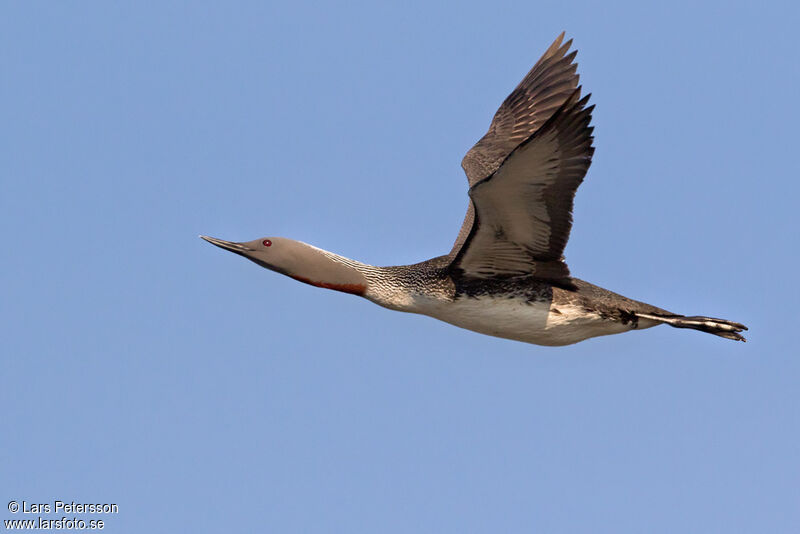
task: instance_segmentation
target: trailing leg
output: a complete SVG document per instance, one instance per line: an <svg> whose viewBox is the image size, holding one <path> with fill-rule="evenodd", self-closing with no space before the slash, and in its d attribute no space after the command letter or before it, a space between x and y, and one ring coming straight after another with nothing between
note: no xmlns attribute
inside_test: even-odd
<svg viewBox="0 0 800 534"><path fill-rule="evenodd" d="M689 328L702 331L729 339L740 341L747 341L739 332L748 329L745 325L728 320L699 316L665 315L651 314L636 312L635 315L642 318L658 321L677 328Z"/></svg>

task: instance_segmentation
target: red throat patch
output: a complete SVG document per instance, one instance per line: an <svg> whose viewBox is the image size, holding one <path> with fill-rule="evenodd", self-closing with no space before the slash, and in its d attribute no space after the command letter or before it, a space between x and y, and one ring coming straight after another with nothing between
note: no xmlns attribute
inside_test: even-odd
<svg viewBox="0 0 800 534"><path fill-rule="evenodd" d="M294 279L307 284L317 287L339 291L360 296L364 295L366 291L366 286L361 284L339 284L316 281L297 276L290 276Z"/></svg>

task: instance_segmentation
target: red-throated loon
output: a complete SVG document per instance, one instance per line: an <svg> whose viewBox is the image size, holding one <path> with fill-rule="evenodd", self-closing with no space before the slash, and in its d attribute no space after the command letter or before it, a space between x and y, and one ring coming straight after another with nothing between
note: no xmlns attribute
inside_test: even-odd
<svg viewBox="0 0 800 534"><path fill-rule="evenodd" d="M563 254L572 224L573 198L589 167L594 149L588 95L581 97L574 51L568 53L572 40L563 43L563 32L498 109L486 134L468 152L461 163L469 182L469 201L466 217L450 253L410 266L374 267L291 239L272 237L246 242L230 242L201 235L205 241L245 257L262 266L312 285L358 295L393 310L424 314L484 334L542 345L567 345L597 336L620 333L664 324L703 331L734 340L746 341L739 332L748 329L740 323L707 317L678 315L622 296L570 276Z"/></svg>

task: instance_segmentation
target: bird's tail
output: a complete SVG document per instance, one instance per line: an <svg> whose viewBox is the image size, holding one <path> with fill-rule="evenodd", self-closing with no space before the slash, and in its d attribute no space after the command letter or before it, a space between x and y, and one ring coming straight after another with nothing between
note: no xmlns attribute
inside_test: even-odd
<svg viewBox="0 0 800 534"><path fill-rule="evenodd" d="M744 330L748 330L746 326L742 324L726 320L700 316L665 315L641 313L637 312L634 314L641 318L653 320L678 328L689 328L698 330L709 333L729 339L745 342L746 338L738 333Z"/></svg>

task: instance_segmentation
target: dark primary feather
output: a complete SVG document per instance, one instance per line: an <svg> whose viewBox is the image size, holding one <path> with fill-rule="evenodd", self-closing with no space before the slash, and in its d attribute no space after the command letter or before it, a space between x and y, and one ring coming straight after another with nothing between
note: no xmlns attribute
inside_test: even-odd
<svg viewBox="0 0 800 534"><path fill-rule="evenodd" d="M513 150L537 131L564 103L574 92L578 85L577 64L573 63L576 52L567 53L572 41L562 44L564 32L551 45L519 84L505 100L497 111L487 132L467 153L462 162L470 187L494 173ZM464 222L450 254L455 256L467 238L473 225L474 207L470 200Z"/></svg>
<svg viewBox="0 0 800 534"><path fill-rule="evenodd" d="M552 44L530 71L505 100L497 111L487 132L468 152L462 161L462 165L467 175L470 186L494 173L513 150L534 133L558 110L577 88L579 77L576 73L577 65L573 61L577 52L565 54L573 41L569 40L562 47L561 43L564 37L563 32Z"/></svg>

